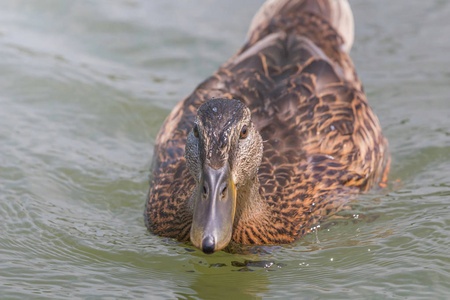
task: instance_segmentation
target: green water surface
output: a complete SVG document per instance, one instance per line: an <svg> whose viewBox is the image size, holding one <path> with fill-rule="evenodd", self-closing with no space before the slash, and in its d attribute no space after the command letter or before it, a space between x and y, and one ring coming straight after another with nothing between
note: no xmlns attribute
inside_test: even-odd
<svg viewBox="0 0 450 300"><path fill-rule="evenodd" d="M142 219L155 137L164 119L175 105L235 52L243 42L251 18L263 1L159 0L76 0L1 0L0 17L0 299L273 299L449 299L450 292L450 0L350 0L355 15L356 39L351 54L372 106L390 143L392 162L389 188L359 196L342 218L330 220L313 233L290 246L261 248L261 254L235 255L222 252L207 256L184 245L148 234Z"/></svg>

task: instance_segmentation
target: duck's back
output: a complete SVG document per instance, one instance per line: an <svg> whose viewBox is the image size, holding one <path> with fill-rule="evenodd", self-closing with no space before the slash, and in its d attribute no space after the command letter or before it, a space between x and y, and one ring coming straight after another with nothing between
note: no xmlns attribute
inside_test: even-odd
<svg viewBox="0 0 450 300"><path fill-rule="evenodd" d="M252 119L264 140L264 150L263 161L258 174L261 185L261 193L274 209L274 215L284 218L304 213L304 217L292 223L292 228L299 228L299 224L306 223L305 229L322 215L332 213L340 207L347 195L366 189L379 180L387 162L387 141L382 135L379 123L369 106L348 54L353 40L353 18L347 0L269 0L256 15L252 23L244 46L212 76L199 85L191 95L179 103L166 120L158 137L155 149L154 180L150 195L148 210L150 217L149 227L157 233L163 232L151 224L157 219L169 222L179 222L179 228L188 225L190 216L187 207L181 221L162 212L162 202L167 207L182 207L193 190L194 182L187 169L183 155L186 137L193 124L197 108L204 102L214 97L228 97L240 100L252 110ZM170 235L166 231L165 235L181 238L179 233ZM188 237L188 228L181 235Z"/></svg>

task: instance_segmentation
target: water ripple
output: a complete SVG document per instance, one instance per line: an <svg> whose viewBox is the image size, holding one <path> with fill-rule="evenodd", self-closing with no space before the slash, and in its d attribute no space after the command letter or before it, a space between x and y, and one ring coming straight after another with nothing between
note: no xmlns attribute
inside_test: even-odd
<svg viewBox="0 0 450 300"><path fill-rule="evenodd" d="M358 32L352 54L372 105L389 140L393 160L389 188L360 196L350 204L351 209L321 225L311 234L291 245L257 247L248 254L217 253L208 257L192 247L151 235L145 230L142 213L148 186L148 172L155 138L164 119L172 107L234 52L242 42L252 15L261 3L234 1L84 1L76 2L5 0L0 11L0 74L0 140L0 233L0 298L17 299L45 298L62 299L118 298L129 299L157 298L208 299L224 296L237 299L272 298L368 299L401 298L444 299L450 292L448 246L450 228L448 175L450 156L448 105L448 16L450 5L444 1L413 1L406 12L403 2L354 0L352 4Z"/></svg>

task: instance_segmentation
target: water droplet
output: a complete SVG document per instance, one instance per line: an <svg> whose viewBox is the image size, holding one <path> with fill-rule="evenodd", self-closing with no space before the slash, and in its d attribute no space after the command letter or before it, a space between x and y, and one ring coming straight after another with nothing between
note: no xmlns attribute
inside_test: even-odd
<svg viewBox="0 0 450 300"><path fill-rule="evenodd" d="M217 113L217 107L213 107L212 110Z"/></svg>
<svg viewBox="0 0 450 300"><path fill-rule="evenodd" d="M330 128L333 132L335 130L335 126L333 125L331 125Z"/></svg>
<svg viewBox="0 0 450 300"><path fill-rule="evenodd" d="M333 261L335 259L331 258L330 257L330 261Z"/></svg>
<svg viewBox="0 0 450 300"><path fill-rule="evenodd" d="M310 265L305 262L301 262L300 264L299 262L299 266L305 266L306 267Z"/></svg>

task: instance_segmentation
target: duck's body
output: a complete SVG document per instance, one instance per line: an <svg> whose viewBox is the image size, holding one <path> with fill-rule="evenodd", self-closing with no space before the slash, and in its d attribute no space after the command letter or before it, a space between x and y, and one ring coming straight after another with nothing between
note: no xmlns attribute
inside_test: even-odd
<svg viewBox="0 0 450 300"><path fill-rule="evenodd" d="M202 173L206 164L215 171L228 165L236 188L235 212L231 221L231 241L243 244L269 244L288 243L308 232L322 217L336 213L353 196L379 182L388 165L387 140L383 137L378 120L369 106L348 54L353 40L353 20L347 0L274 0L265 4L252 23L246 43L241 50L212 76L199 85L192 94L178 104L167 118L157 138L154 154L153 174L145 216L148 229L156 234L184 241L189 239L200 248L206 231L204 223L198 231L193 223L195 212L201 206L195 200L206 175ZM262 161L253 173L244 171L252 168L244 157L241 164L235 163L241 157L237 149L243 145L242 135L231 142L234 131L224 133L230 153L222 153L220 147L214 145L214 139L224 138L219 131L226 126L241 126L245 123L249 127L250 141L255 137L255 146L244 151L254 151L254 161ZM227 105L221 106L221 99L202 107L203 112L196 113L200 106L212 98L231 98L240 100L251 111L251 118L241 124L232 113L227 116ZM194 154L203 155L199 172L196 168ZM261 158L258 157L258 132L262 138ZM194 137L200 140L198 147L191 150ZM245 114L246 108L234 108L235 103L229 107ZM198 130L192 133L195 123L200 127L200 138ZM240 180L236 168L240 167L242 175Z"/></svg>

